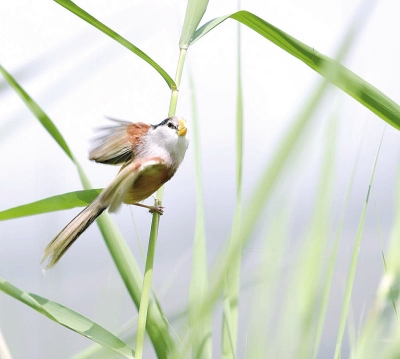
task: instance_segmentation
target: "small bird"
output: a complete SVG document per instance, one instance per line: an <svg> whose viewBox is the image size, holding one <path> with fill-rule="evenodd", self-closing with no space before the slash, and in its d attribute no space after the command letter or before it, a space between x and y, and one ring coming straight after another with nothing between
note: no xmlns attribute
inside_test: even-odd
<svg viewBox="0 0 400 359"><path fill-rule="evenodd" d="M109 118L115 124L100 128L101 133L96 139L96 146L89 152L89 159L100 163L118 165L123 165L116 177L99 195L95 200L75 217L45 248L42 263L47 260L46 269L50 269L55 265L74 242L105 209L109 208L109 212L116 212L122 203L130 204L148 208L152 212L163 214L163 206L149 206L139 203L153 194L166 182L172 178L184 158L189 142L186 121L180 117L170 117L155 125L151 125L141 122L135 123Z"/></svg>

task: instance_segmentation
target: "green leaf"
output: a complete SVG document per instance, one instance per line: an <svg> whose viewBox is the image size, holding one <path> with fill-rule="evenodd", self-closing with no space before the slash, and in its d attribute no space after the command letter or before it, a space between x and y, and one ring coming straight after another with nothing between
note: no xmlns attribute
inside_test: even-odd
<svg viewBox="0 0 400 359"><path fill-rule="evenodd" d="M38 201L8 209L0 212L0 221L5 220L22 217L63 210L86 206L92 202L100 193L103 189L92 189L90 190L84 190L66 193L46 198Z"/></svg>
<svg viewBox="0 0 400 359"><path fill-rule="evenodd" d="M78 6L73 2L69 0L54 0L56 2L82 19L95 27L137 55L153 67L164 79L167 83L171 89L176 89L176 85L174 81L163 68L159 65L145 53L123 37L99 21L91 15Z"/></svg>
<svg viewBox="0 0 400 359"><path fill-rule="evenodd" d="M25 91L7 71L0 65L0 71L3 75L6 80L9 84L17 93L40 122L70 158L71 160L75 161L71 151L63 137L56 127L45 113L36 103Z"/></svg>
<svg viewBox="0 0 400 359"><path fill-rule="evenodd" d="M190 43L192 37L205 12L208 5L208 0L188 0L188 3L185 16L184 23L179 43L179 48L187 49Z"/></svg>
<svg viewBox="0 0 400 359"><path fill-rule="evenodd" d="M247 11L242 10L232 14L217 18L208 22L196 31L193 36L190 45L198 40L222 22L229 18L234 19L249 27L300 60L355 99L381 118L397 129L400 129L400 106L376 88L336 61L324 55L319 53L314 49L301 42L255 15Z"/></svg>
<svg viewBox="0 0 400 359"><path fill-rule="evenodd" d="M194 156L196 184L196 193L197 211L193 245L192 273L189 291L189 323L190 325L192 358L198 358L207 359L212 358L212 311L211 309L199 316L199 309L208 299L207 295L209 290L207 264L207 248L204 211L203 190L201 170L200 124L199 124L197 107L196 92L193 76L189 72L189 80L191 97Z"/></svg>
<svg viewBox="0 0 400 359"><path fill-rule="evenodd" d="M10 283L1 278L0 279L0 290L27 305L55 322L64 326L122 355L127 358L134 358L134 350L113 334L89 319L74 311L58 303L49 300L34 294L23 291L17 288Z"/></svg>

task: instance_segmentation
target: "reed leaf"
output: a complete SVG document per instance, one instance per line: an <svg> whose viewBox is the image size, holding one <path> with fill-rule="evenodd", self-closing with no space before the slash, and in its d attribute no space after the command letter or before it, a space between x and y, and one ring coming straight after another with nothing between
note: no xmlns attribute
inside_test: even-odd
<svg viewBox="0 0 400 359"><path fill-rule="evenodd" d="M208 0L188 0L188 2L183 26L179 43L179 47L182 49L187 49L190 43L190 41L200 22L205 12L208 5Z"/></svg>
<svg viewBox="0 0 400 359"><path fill-rule="evenodd" d="M191 45L228 18L234 19L244 24L303 62L370 110L382 119L397 129L400 129L400 106L376 88L336 61L318 52L313 48L303 43L250 12L242 10L229 15L223 16L212 20L208 22L196 31L191 41Z"/></svg>
<svg viewBox="0 0 400 359"><path fill-rule="evenodd" d="M53 0L79 17L107 35L141 58L154 68L163 78L171 89L175 89L176 85L174 81L164 69L157 63L141 50L123 37L111 29L78 6L73 2L69 0Z"/></svg>
<svg viewBox="0 0 400 359"><path fill-rule="evenodd" d="M63 137L59 131L47 115L37 104L26 92L9 73L0 64L0 71L8 83L16 92L21 98L27 106L31 111L37 118L43 126L55 140L68 156L71 160L75 161L74 160L72 153L69 147Z"/></svg>
<svg viewBox="0 0 400 359"><path fill-rule="evenodd" d="M0 212L0 221L5 220L34 215L69 209L87 206L101 193L101 189L93 189L87 190L76 191L50 197L37 201L8 209Z"/></svg>
<svg viewBox="0 0 400 359"><path fill-rule="evenodd" d="M0 290L23 303L57 323L102 345L127 358L134 358L134 351L125 343L110 332L96 323L80 314L60 304L34 294L23 291L1 278L0 279Z"/></svg>

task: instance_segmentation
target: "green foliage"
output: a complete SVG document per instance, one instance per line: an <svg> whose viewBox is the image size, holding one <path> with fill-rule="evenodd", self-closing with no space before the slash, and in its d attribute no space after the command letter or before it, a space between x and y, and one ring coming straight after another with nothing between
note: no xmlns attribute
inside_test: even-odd
<svg viewBox="0 0 400 359"><path fill-rule="evenodd" d="M208 4L208 0L188 0L188 3L184 20L184 23L182 28L181 37L179 43L179 47L182 48L187 49L189 45L190 41L200 22L206 10Z"/></svg>
<svg viewBox="0 0 400 359"><path fill-rule="evenodd" d="M22 217L63 210L86 206L92 202L100 193L102 189L94 189L90 190L76 191L55 196L20 206L8 209L4 211L0 211L0 220L5 220Z"/></svg>
<svg viewBox="0 0 400 359"><path fill-rule="evenodd" d="M40 313L44 315L51 320L76 332L122 355L127 358L134 358L134 352L128 345L108 331L91 320L68 308L55 302L50 301L36 294L28 293L17 288L10 283L1 278L0 279L0 290L25 304Z"/></svg>

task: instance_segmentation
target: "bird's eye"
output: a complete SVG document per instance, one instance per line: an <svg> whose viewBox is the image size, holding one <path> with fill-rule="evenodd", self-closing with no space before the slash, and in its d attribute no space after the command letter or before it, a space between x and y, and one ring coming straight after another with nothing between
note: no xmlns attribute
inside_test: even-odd
<svg viewBox="0 0 400 359"><path fill-rule="evenodd" d="M176 127L173 123L169 122L167 126L170 128L175 129L176 129Z"/></svg>

